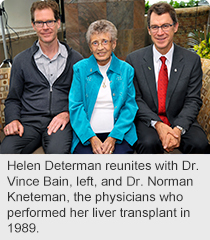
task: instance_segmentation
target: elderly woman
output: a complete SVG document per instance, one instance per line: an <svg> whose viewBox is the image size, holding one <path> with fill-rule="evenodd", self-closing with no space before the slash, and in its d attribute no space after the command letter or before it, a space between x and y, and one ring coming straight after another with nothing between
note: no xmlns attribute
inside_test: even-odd
<svg viewBox="0 0 210 240"><path fill-rule="evenodd" d="M123 61L118 59L113 53L116 46L117 36L117 29L112 23L106 20L99 20L92 23L89 27L86 36L87 42L92 53L90 57L81 61L74 65L74 71L73 80L69 96L69 105L70 119L73 130L73 138L71 152L78 154L109 154L113 153L120 154L133 153L133 146L137 139L136 130L133 121L138 108L135 99L135 91L133 83L134 70L130 65Z"/></svg>

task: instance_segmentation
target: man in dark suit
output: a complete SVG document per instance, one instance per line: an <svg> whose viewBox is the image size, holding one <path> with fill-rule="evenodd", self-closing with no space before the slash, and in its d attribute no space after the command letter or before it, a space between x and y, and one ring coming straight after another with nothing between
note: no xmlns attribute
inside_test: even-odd
<svg viewBox="0 0 210 240"><path fill-rule="evenodd" d="M202 73L200 57L195 53L193 53L186 49L180 47L173 43L173 37L178 29L178 22L175 10L171 5L161 2L152 5L149 9L147 19L148 27L148 31L154 44L139 50L135 51L127 56L126 61L134 67L135 71L134 82L136 90L136 100L139 107L135 121L138 136L138 140L136 149L137 153L163 153L165 151L170 152L177 148L183 153L207 153L209 149L208 141L204 132L197 122L196 118L199 112L202 102L200 95L200 90L202 86Z"/></svg>

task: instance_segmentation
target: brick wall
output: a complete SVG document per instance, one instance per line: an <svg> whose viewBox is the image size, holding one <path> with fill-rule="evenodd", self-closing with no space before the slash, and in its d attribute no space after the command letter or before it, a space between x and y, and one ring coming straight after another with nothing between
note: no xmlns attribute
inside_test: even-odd
<svg viewBox="0 0 210 240"><path fill-rule="evenodd" d="M177 17L178 15L179 27L178 32L176 33L174 38L174 42L183 47L189 48L188 47L187 43L188 39L188 36L189 32L193 32L194 30L195 29L204 30L204 25L208 24L207 23L209 14L210 6L198 6L200 7L184 8L180 8L176 9Z"/></svg>

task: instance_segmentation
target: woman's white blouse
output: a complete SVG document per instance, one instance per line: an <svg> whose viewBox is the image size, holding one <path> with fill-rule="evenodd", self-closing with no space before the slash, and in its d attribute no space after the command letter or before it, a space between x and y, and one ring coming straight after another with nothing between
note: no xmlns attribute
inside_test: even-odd
<svg viewBox="0 0 210 240"><path fill-rule="evenodd" d="M97 98L91 118L90 123L92 128L95 133L107 133L111 132L114 126L114 107L111 93L110 82L108 78L106 73L110 65L111 61L110 59L110 62L103 66L98 65L100 71L103 76L103 81L100 87Z"/></svg>

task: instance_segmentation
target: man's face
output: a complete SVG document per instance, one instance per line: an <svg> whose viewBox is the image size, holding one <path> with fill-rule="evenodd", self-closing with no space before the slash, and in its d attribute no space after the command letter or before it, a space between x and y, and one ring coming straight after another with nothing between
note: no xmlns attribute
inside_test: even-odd
<svg viewBox="0 0 210 240"><path fill-rule="evenodd" d="M57 41L57 33L60 26L60 20L57 20L54 25L55 26L49 27L46 23L42 26L44 27L37 27L33 22L32 25L38 36L40 43L50 44L51 43L55 40ZM39 10L35 10L34 15L34 21L37 22L44 22L52 20L55 20L53 10L49 8L45 8L47 9Z"/></svg>
<svg viewBox="0 0 210 240"><path fill-rule="evenodd" d="M150 27L155 26L161 26L165 24L170 24L169 28L166 30L161 29L163 28L159 28L155 30L154 31L151 27L150 30L148 27L148 31L151 36L151 38L156 48L161 54L165 55L170 49L172 45L173 41L173 37L175 33L178 29L178 23L174 24L176 25L172 25L173 23L173 21L170 16L169 13L165 13L161 15L158 15L155 13L153 11L150 17Z"/></svg>

